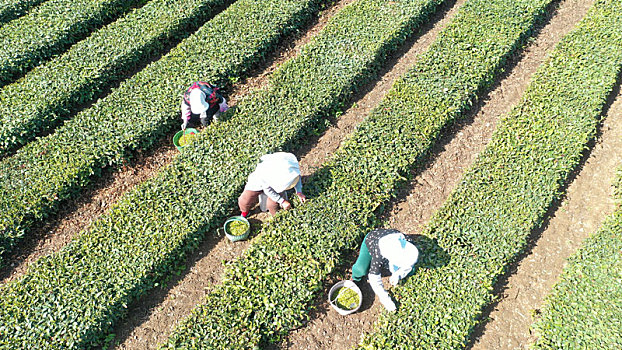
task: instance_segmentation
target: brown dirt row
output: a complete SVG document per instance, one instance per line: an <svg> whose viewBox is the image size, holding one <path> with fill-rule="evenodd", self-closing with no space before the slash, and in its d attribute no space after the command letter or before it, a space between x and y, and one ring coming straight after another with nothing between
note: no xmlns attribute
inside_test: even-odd
<svg viewBox="0 0 622 350"><path fill-rule="evenodd" d="M459 0L454 2L450 1L440 8L439 12L430 19L430 23L422 27L419 34L408 40L398 52L386 63L379 79L362 90L366 91L355 98L352 106L322 135L316 140L311 140L304 150L300 162L303 175L310 175L322 165L339 147L342 143L382 100L395 81L412 67L420 54L427 50L439 34L443 30L466 0ZM270 345L265 349L341 349L350 348L358 342L361 331L370 330L382 306L371 297L366 297L360 309L357 313L344 317L331 310L325 297L332 283L328 283L325 289L314 303L314 309L310 316L310 322L301 328L293 331L279 344ZM362 291L365 296L373 296L373 292L368 284L362 284ZM355 260L357 256L352 256L351 261ZM337 274L346 274L344 270Z"/></svg>
<svg viewBox="0 0 622 350"><path fill-rule="evenodd" d="M247 248L251 241L231 243L216 232L210 232L195 253L186 260L186 265L191 267L176 276L166 286L157 289L129 308L129 317L115 329L116 338L113 343L115 349L149 349L156 348L158 344L164 342L175 324L189 314L193 307L201 301L212 286L219 283L224 267L223 263L241 255ZM320 14L317 19L302 33L283 44L267 65L257 70L247 79L235 85L229 99L232 105L255 89L265 86L272 73L282 63L298 54L303 46L325 27L332 16L354 0L338 0ZM269 217L264 213L253 213L249 218L253 231L259 231L262 223Z"/></svg>
<svg viewBox="0 0 622 350"><path fill-rule="evenodd" d="M220 275L224 269L221 262L240 256L250 242L237 242L233 244L224 239L220 239L209 233L208 237L199 249L199 252L189 259L189 264L193 266L188 273L172 282L173 287L167 291L162 290L157 297L150 298L153 302L141 306L141 310L130 317L135 320L136 324L126 327L132 333L117 332L117 348L127 349L132 348L152 348L159 342L164 341L173 323L184 317L204 296L214 284L220 282ZM354 106L339 118L338 124L332 127L318 140L310 140L300 153L305 155L300 160L303 176L308 175L324 161L327 154L335 150L344 136L350 133L355 125L379 102L397 77L404 73L413 62L415 56L423 51L433 40L440 29L430 26L423 30L429 32L417 40L413 38L389 62L381 73L382 77L374 83L370 83L361 91L370 91L366 94L362 93L354 98ZM291 51L291 56L297 53L310 36L314 35L322 28L318 26L309 31L304 42L294 45ZM251 222L254 230L258 230L262 221L268 217L264 214L251 215ZM251 86L263 86L251 80L263 78L274 70L269 69L260 75L249 80ZM352 1L338 3L336 7L331 9L331 16L339 9ZM435 20L441 19L443 15L439 14ZM446 11L452 6L447 6Z"/></svg>
<svg viewBox="0 0 622 350"><path fill-rule="evenodd" d="M384 220L388 226L398 229L411 236L416 235L440 207L458 183L463 173L472 163L489 141L496 126L499 116L508 113L513 105L518 102L529 82L531 76L559 40L574 27L583 16L591 1L567 0L561 2L557 12L517 60L513 67L481 103L477 104L468 119L456 124L439 143L433 151L433 161L424 169L415 169L417 175L409 185L402 189L398 199L384 215ZM309 323L304 327L294 331L280 344L273 348L278 349L341 349L350 348L356 345L362 334L372 331L372 326L383 306L369 297L365 298L361 310L355 314L345 317L339 315L332 310L325 299L326 292L316 302L316 308ZM364 296L374 295L366 283L363 289ZM491 334L492 338L501 336L504 330L500 329L497 334ZM336 272L336 275L346 275L348 270ZM352 263L357 256L351 256ZM321 152L314 149L312 153Z"/></svg>
<svg viewBox="0 0 622 350"><path fill-rule="evenodd" d="M474 146L456 144L453 156L449 155L442 161L438 160L449 151L437 150L438 156L434 163L446 164L445 170L426 170L412 182L409 190L413 193L396 205L388 220L391 225L408 233L416 232L443 201L458 180L460 175L486 143L499 115L506 112L518 99L526 82L520 82L532 73L515 73L528 68L519 68L523 61L529 61L530 51L542 46L546 52L554 43L539 42L548 29L561 14L564 8L576 7L578 0L566 0L560 7L560 12L542 32L534 44L529 47L524 57L506 80L490 95L488 100L473 119L470 125L457 125L454 137L468 143L471 138ZM223 269L221 262L240 255L248 246L248 242L238 242L234 244L210 234L195 254L189 258L187 264L192 267L171 281L172 287L157 290L139 304L130 308L130 319L116 331L118 348L149 348L164 340L175 322L183 317L207 292L211 286L218 283ZM30 254L25 254L20 265L10 270L12 275L22 274L25 266L40 256L59 249L76 233L85 228L129 188L154 174L176 154L176 150L168 144L168 139L162 141L162 146L133 162L123 170L107 175L98 183L98 187L76 201L75 209L62 210L55 228L44 228ZM368 299L365 304L361 323L350 324L342 322L351 318L342 318L341 323L322 323L322 317L334 315L322 301L317 302L317 311L322 310L305 329L298 330L280 346L285 347L297 340L297 345L288 348L313 349L342 348L334 339L325 339L320 343L314 342L320 338L330 338L341 337L348 344L356 344L361 331L368 331L379 310L378 304ZM313 172L339 145L341 141L380 99L367 93L320 139L311 143L301 161L304 173ZM285 45L276 55L269 67L261 70L251 78L235 86L229 101L233 103L254 87L263 85L277 65L297 53L303 42L319 30L319 26L340 7L352 1L340 1L325 12L304 37ZM375 87L369 89L383 95L390 86L390 73L386 73L375 85L380 86L378 92ZM253 216L252 224L256 230L265 218L262 214ZM355 331L342 336L335 330L344 328ZM532 53L534 62L544 57L544 53ZM426 41L427 34L416 41L422 43ZM514 83L504 83L516 75ZM488 121L477 122L484 116L489 117ZM486 130L481 134L473 128ZM296 335L307 331L314 334ZM534 69L540 63L531 63ZM443 148L450 148L451 142ZM438 199L432 198L435 192ZM373 293L368 289L366 295Z"/></svg>

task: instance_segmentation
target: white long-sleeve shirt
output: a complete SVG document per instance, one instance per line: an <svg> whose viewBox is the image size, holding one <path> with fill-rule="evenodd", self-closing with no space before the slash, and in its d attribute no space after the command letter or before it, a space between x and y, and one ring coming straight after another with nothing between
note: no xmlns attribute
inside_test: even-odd
<svg viewBox="0 0 622 350"><path fill-rule="evenodd" d="M245 190L256 191L263 191L269 198L278 203L281 204L286 200L275 190L269 185L268 180L261 175L256 172L254 172L249 175ZM302 184L299 177L298 181L294 187L297 193L302 193Z"/></svg>
<svg viewBox="0 0 622 350"><path fill-rule="evenodd" d="M384 288L381 277L381 275L373 274L370 273L368 276L368 280L374 292L378 297L380 301L383 305L389 311L395 311L396 307L389 294Z"/></svg>

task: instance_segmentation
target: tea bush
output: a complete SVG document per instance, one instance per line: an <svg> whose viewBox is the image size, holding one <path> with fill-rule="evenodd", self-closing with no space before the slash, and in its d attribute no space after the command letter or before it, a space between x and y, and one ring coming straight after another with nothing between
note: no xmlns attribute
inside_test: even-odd
<svg viewBox="0 0 622 350"><path fill-rule="evenodd" d="M399 305L397 314L383 314L375 327L375 332L367 336L360 346L366 349L407 347L444 349L466 346L471 329L480 321L482 310L494 299L493 286L509 265L523 250L531 233L541 226L551 205L558 201L571 174L578 166L589 143L595 137L602 112L622 70L622 2L615 0L598 0L575 30L558 44L547 61L536 72L520 103L502 120L490 143L467 172L458 187L431 221L424 234L435 239L452 256L448 265L437 269L421 269L394 292ZM603 331L585 326L579 334L573 333L570 338ZM585 348L581 346L560 346L564 349ZM556 322L570 320L565 313ZM621 292L617 286L606 290ZM593 288L600 289L598 280Z"/></svg>
<svg viewBox="0 0 622 350"><path fill-rule="evenodd" d="M196 247L204 232L221 225L242 189L245 180L261 155L294 142L299 143L309 130L315 130L314 121L334 112L352 95L354 90L374 74L387 55L409 36L440 2L436 1L407 1L359 0L340 11L314 39L303 48L299 56L283 64L274 74L268 88L254 93L242 102L229 120L206 128L181 153L173 162L155 177L129 192L112 209L61 251L39 260L23 277L0 288L0 340L21 347L84 347L98 343L114 323L125 314L127 305L161 282L174 268L186 252ZM264 0L250 11L248 6L232 20L249 19L266 10L268 3ZM225 348L230 345L245 346L256 343L257 331L220 345ZM273 7L297 8L307 13L311 4L280 1L270 2ZM251 330L256 325L241 320L235 327ZM266 23L254 25L246 22L248 28L266 28ZM240 0L226 10L238 9Z"/></svg>
<svg viewBox="0 0 622 350"><path fill-rule="evenodd" d="M561 277L546 300L543 310L534 326L539 337L533 348L538 349L614 349L622 347L622 208L618 207L614 214L607 218L598 231L587 239L577 253L570 258ZM615 186L619 192L622 187L622 172L619 172ZM618 192L617 197L618 203L622 198Z"/></svg>
<svg viewBox="0 0 622 350"><path fill-rule="evenodd" d="M0 157L15 148L30 141L37 135L48 130L77 109L97 96L113 83L121 79L147 60L162 51L165 47L192 32L222 7L232 1L214 0L185 0L181 1L161 0L153 0L74 45L71 49L59 57L30 71L24 78L4 87L0 92Z"/></svg>
<svg viewBox="0 0 622 350"><path fill-rule="evenodd" d="M302 325L309 312L309 304L323 288L322 284L335 267L343 262L343 255L359 247L366 233L377 224L376 214L389 201L414 165L422 162L442 130L457 118L461 118L469 107L493 82L509 56L514 55L543 19L550 1L472 0L465 3L448 26L408 72L396 82L380 104L336 153L304 186L310 200L291 212L277 216L273 222L265 227L242 257L230 264L224 273L223 280L175 331L164 348L249 348L276 341L288 331ZM439 328L436 321L426 323L415 331L394 327L391 331L396 343L386 343L384 349L415 348L408 344L421 338L419 329L435 333L439 338L430 348L450 344L456 346L464 343L465 331L452 326L464 321L457 316L446 320L450 327ZM448 254L433 243L418 244L422 251L421 269L438 270L449 263ZM461 281L463 271L442 269L447 280ZM403 325L420 315L399 310ZM422 311L438 311L428 304ZM248 328L230 326L244 323ZM246 343L237 343L237 339L243 339ZM417 289L412 295L420 295Z"/></svg>
<svg viewBox="0 0 622 350"><path fill-rule="evenodd" d="M144 4L146 0L49 0L36 7L23 16L0 26L0 81L0 86L4 86L19 77L38 64L54 55L62 52L69 46L86 36L97 27L127 11L130 7Z"/></svg>
<svg viewBox="0 0 622 350"><path fill-rule="evenodd" d="M61 201L74 195L106 166L119 163L133 151L147 148L156 140L181 124L179 106L183 93L195 80L207 80L222 86L241 76L266 55L284 35L297 29L308 19L323 0L299 0L277 1L243 0L235 3L219 14L163 57L124 82L107 96L69 120L53 134L36 140L24 146L14 155L0 161L0 256L11 248L25 233L33 222L40 220L55 210Z"/></svg>
<svg viewBox="0 0 622 350"><path fill-rule="evenodd" d="M30 8L35 6L46 0L0 0L0 27L4 23L12 20L25 14Z"/></svg>

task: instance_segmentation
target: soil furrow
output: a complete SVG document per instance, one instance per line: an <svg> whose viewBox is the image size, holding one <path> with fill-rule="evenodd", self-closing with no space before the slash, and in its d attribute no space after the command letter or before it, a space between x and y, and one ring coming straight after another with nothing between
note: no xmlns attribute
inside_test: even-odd
<svg viewBox="0 0 622 350"><path fill-rule="evenodd" d="M387 224L410 234L416 233L440 206L460 179L462 173L471 163L490 138L498 117L508 111L518 100L527 85L530 76L560 38L571 29L582 16L591 1L567 0L561 3L558 12L528 47L520 60L507 76L487 98L474 109L473 118L457 125L434 152L435 158L428 168L416 170L421 172L401 194L401 198L386 215ZM155 290L129 309L129 318L115 330L117 348L128 349L154 348L158 343L164 341L175 323L186 315L220 279L223 270L222 261L229 260L242 254L250 242L232 243L213 233L208 235L198 250L187 259L187 266L165 286ZM168 138L160 141L159 146L152 151L137 155L128 165L116 170L111 170L79 198L67 204L19 249L12 266L0 272L1 284L23 274L28 266L39 257L58 250L103 213L127 191L152 176L171 161L177 152ZM341 142L384 96L396 78L404 72L431 42L464 0L460 0L447 4L444 13L434 20L435 24L424 28L425 34L408 41L405 49L386 65L380 78L360 93L352 107L343 115L320 137L311 140L302 148L301 166L304 176L312 173L338 148ZM308 326L294 332L275 348L315 349L346 348L355 345L361 333L369 331L380 309L379 304L367 298L362 311L349 317L337 316L320 297ZM324 27L329 18L340 9L355 0L337 1L303 32L286 40L272 56L248 78L234 85L228 99L232 105L252 90L265 85L271 74L278 65L297 54L302 46ZM511 325L504 325L491 333L495 339L510 332ZM250 217L256 231L266 217L263 213ZM620 111L620 103L616 102L612 110ZM363 293L373 295L368 287ZM486 339L487 329L479 342ZM510 279L508 291L514 283ZM491 318L495 319L499 317L492 313ZM518 316L508 314L505 318Z"/></svg>
<svg viewBox="0 0 622 350"><path fill-rule="evenodd" d="M172 144L172 135L157 141L154 147L148 151L135 153L132 159L122 166L114 169L105 169L102 176L88 188L83 191L80 196L59 206L58 212L32 231L28 238L23 240L11 256L7 256L7 260L12 262L0 269L0 285L23 275L29 266L40 257L59 250L73 239L75 235L84 230L128 191L158 173L160 169L169 164L178 152ZM230 105L234 105L253 89L263 86L269 78L271 73L282 63L297 54L301 47L323 28L331 16L341 8L355 0L343 0L332 3L313 21L307 25L307 29L291 35L282 42L273 53L267 56L265 61L248 73L248 78L237 83L227 90L232 91L227 96Z"/></svg>
<svg viewBox="0 0 622 350"><path fill-rule="evenodd" d="M572 29L585 13L591 2L586 3L578 0L567 0L561 2L555 14L523 52L509 64L510 68L486 98L475 106L467 119L458 123L442 137L432 152L431 160L425 169L414 169L415 178L401 190L398 198L383 216L386 225L398 229L411 236L416 235L443 203L460 180L463 173L472 163L491 138L499 117L509 112L512 106L518 103L529 82L531 76L561 38ZM361 309L357 313L344 317L331 310L325 298L327 289L316 302L315 309L307 326L291 333L285 341L274 348L279 349L339 349L350 348L356 345L362 333L369 332L382 307L378 302L366 296ZM334 141L334 149L328 150L313 149L308 154L321 153L328 157L338 146L339 141ZM362 290L365 296L373 295L373 291L365 283ZM344 270L339 271L335 275L348 276L350 266L344 266ZM353 263L356 258L353 254L349 262ZM318 161L314 168L322 162Z"/></svg>
<svg viewBox="0 0 622 350"><path fill-rule="evenodd" d="M135 186L150 178L163 166L168 164L177 151L168 139L157 142L158 146L153 150L136 154L135 158L118 169L106 169L103 176L99 179L95 185L89 187L77 198L61 205L59 211L54 215L45 220L41 225L32 231L28 238L22 241L13 254L7 257L7 261L12 261L8 265L0 270L1 285L21 276L26 272L28 267L39 258L59 250L73 239L80 232L86 229L103 214L125 193Z"/></svg>

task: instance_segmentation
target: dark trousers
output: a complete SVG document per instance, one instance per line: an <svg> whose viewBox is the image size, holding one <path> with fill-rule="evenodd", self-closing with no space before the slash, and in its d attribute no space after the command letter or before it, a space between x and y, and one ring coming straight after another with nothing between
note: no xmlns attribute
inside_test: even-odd
<svg viewBox="0 0 622 350"><path fill-rule="evenodd" d="M219 106L220 105L216 104L215 105L210 107L206 112L206 118L203 118L205 119L200 118L200 114L197 114L191 113L189 123L188 121L188 126L190 127L194 127L199 125L206 126L210 124L215 113L219 111Z"/></svg>

